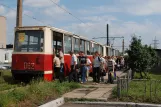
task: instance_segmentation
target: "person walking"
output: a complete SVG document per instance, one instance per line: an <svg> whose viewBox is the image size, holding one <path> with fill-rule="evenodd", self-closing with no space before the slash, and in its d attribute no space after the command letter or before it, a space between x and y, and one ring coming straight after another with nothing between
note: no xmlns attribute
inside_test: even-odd
<svg viewBox="0 0 161 107"><path fill-rule="evenodd" d="M94 84L96 84L100 83L100 78L101 72L100 72L101 58L100 59L99 54L97 50L95 53L95 58L93 64L93 80Z"/></svg>
<svg viewBox="0 0 161 107"><path fill-rule="evenodd" d="M61 72L60 71L60 62L59 55L55 56L57 55L53 54L54 60L53 58L54 69L55 73L54 71L55 77L56 79L58 76L60 83L63 81Z"/></svg>
<svg viewBox="0 0 161 107"><path fill-rule="evenodd" d="M106 61L104 57L102 55L101 58L101 63L100 67L101 73L101 82L104 82L104 76L106 76Z"/></svg>
<svg viewBox="0 0 161 107"><path fill-rule="evenodd" d="M76 64L78 64L77 60L77 56L74 54L75 53L71 51L70 53L71 57L71 71L70 69L71 72L69 74L69 81L70 83L73 79L75 81L73 82L78 82L78 70L77 72L78 65Z"/></svg>
<svg viewBox="0 0 161 107"><path fill-rule="evenodd" d="M85 83L86 81L86 74L87 70L86 67L87 61L87 57L83 54L85 53L81 51L80 53L79 60L80 65L81 79L81 83Z"/></svg>
<svg viewBox="0 0 161 107"><path fill-rule="evenodd" d="M114 56L112 56L112 60L114 64L114 73L113 71L114 75L114 79L116 79L116 68L117 64Z"/></svg>
<svg viewBox="0 0 161 107"><path fill-rule="evenodd" d="M61 48L60 50L59 48L59 56L61 64L61 70L60 68L61 72L64 72L64 55Z"/></svg>
<svg viewBox="0 0 161 107"><path fill-rule="evenodd" d="M60 74L63 81L65 81L64 72L64 55L61 48L60 50L59 48L59 53L60 65Z"/></svg>
<svg viewBox="0 0 161 107"><path fill-rule="evenodd" d="M113 82L113 77L115 66L114 59L113 61L112 57L109 57L107 67L108 65L108 79L106 83L109 83L113 84L114 80Z"/></svg>

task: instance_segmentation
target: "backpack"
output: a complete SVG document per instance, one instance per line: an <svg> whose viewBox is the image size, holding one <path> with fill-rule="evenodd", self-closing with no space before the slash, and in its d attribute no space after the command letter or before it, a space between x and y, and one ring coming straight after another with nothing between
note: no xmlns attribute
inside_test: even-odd
<svg viewBox="0 0 161 107"><path fill-rule="evenodd" d="M112 71L113 69L113 62L112 61L108 61L108 67L109 71Z"/></svg>
<svg viewBox="0 0 161 107"><path fill-rule="evenodd" d="M99 58L98 56L98 61L101 62L100 56Z"/></svg>

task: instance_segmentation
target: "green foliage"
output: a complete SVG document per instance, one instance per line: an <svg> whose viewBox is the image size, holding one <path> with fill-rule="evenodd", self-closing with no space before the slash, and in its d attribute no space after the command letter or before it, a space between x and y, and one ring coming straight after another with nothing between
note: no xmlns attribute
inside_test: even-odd
<svg viewBox="0 0 161 107"><path fill-rule="evenodd" d="M157 59L158 57L154 49L151 47L147 45L142 45L141 40L134 36L133 38L132 36L132 40L130 45L130 49L127 51L129 56L128 57L129 66L132 70L134 73L135 71L140 73L141 78L143 78L142 72L143 74L144 72L145 76L147 76L146 73L158 63Z"/></svg>
<svg viewBox="0 0 161 107"><path fill-rule="evenodd" d="M79 88L80 86L80 84L78 83L71 83L67 82L61 83L57 81L51 82L44 81L40 80L36 80L38 81L33 81L28 85L24 87L20 87L13 90L6 91L4 92L0 91L0 107L4 107L13 106L13 107L18 106L30 106L25 103L29 103L31 107L32 106L35 105L37 106L41 104L43 104L51 100L53 100L59 97L65 93L70 91L76 88Z"/></svg>
<svg viewBox="0 0 161 107"><path fill-rule="evenodd" d="M156 85L154 81L151 81L152 82L151 87L151 91L150 89L150 79L148 82L147 80L145 84L145 81L133 81L129 84L129 88L128 93L123 90L121 93L122 97L119 99L122 101L134 102L141 103L145 102L152 103L160 103L161 101L161 90L160 92L161 84L158 82L156 82ZM145 87L146 87L146 91L145 92ZM156 89L156 93L155 95L155 91ZM145 85L146 83L146 86Z"/></svg>

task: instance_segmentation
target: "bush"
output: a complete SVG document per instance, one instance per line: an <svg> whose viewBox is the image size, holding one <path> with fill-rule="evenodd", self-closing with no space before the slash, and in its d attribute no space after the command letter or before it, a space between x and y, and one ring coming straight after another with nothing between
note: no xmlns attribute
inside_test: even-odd
<svg viewBox="0 0 161 107"><path fill-rule="evenodd" d="M152 68L158 63L158 57L154 49L150 46L146 45L142 45L141 40L134 36L132 39L130 46L130 49L127 51L129 56L128 55L128 59L129 67L132 69L133 75L134 78L134 73L137 72L141 73L140 74L140 77L143 78L144 78L145 75L146 79L148 76L147 77L147 72ZM144 73L144 76L143 75Z"/></svg>

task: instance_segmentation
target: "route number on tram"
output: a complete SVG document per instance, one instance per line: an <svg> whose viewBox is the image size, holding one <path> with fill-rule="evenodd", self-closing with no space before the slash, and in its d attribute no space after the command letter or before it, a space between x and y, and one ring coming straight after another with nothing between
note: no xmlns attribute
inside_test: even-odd
<svg viewBox="0 0 161 107"><path fill-rule="evenodd" d="M24 69L33 70L35 69L35 63L25 62L24 63Z"/></svg>

